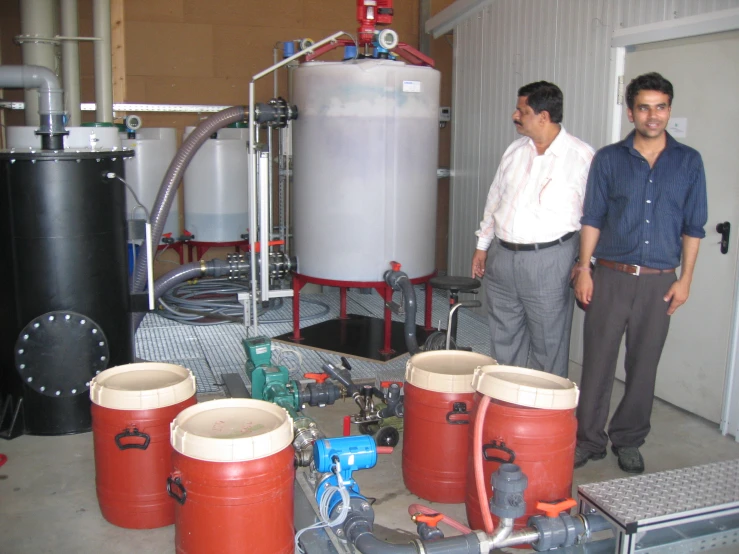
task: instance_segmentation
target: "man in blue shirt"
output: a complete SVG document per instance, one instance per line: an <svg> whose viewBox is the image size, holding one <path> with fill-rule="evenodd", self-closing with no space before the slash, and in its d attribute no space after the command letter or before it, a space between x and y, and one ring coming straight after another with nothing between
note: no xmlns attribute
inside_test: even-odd
<svg viewBox="0 0 739 554"><path fill-rule="evenodd" d="M580 400L577 412L578 426L575 468L605 457L609 437L621 469L630 473L644 472L644 461L639 451L649 431L657 368L667 335L670 317L688 298L694 268L707 217L706 183L702 160L698 151L679 143L666 132L673 95L672 84L657 73L648 73L631 80L626 92L629 119L635 128L624 140L597 151L589 173L583 212L579 261L573 271L576 298L586 307L583 369ZM605 431L620 342L626 333L625 394ZM591 269L591 256L596 258L595 269Z"/></svg>

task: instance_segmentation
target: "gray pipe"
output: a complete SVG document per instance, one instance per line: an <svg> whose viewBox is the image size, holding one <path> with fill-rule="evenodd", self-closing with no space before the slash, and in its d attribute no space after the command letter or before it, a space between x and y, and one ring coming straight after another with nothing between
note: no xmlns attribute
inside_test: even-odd
<svg viewBox="0 0 739 554"><path fill-rule="evenodd" d="M213 115L199 124L186 139L175 155L163 179L153 208L150 213L150 219L152 226L152 239L153 245L159 245L165 222L175 196L177 188L184 172L199 147L215 132L219 129L237 121L243 121L247 116L246 108L242 106L238 106L225 109ZM142 255L138 258L134 271L132 283L132 292L142 292L146 284L147 276L146 266L148 253L144 248ZM134 330L139 326L135 324Z"/></svg>
<svg viewBox="0 0 739 554"><path fill-rule="evenodd" d="M409 353L413 355L420 352L416 337L416 318L417 306L415 290L408 277L404 272L388 270L384 276L386 282L393 290L397 290L402 292L404 300L405 318L404 326L406 347Z"/></svg>
<svg viewBox="0 0 739 554"><path fill-rule="evenodd" d="M65 109L68 115L67 123L70 127L79 126L81 122L80 89L79 45L76 40L63 40L61 45L62 55L62 72L65 95ZM66 36L77 37L79 33L78 24L78 17L77 0L61 0L60 4L61 20L61 35Z"/></svg>
<svg viewBox="0 0 739 554"><path fill-rule="evenodd" d="M35 133L42 136L42 150L63 150L63 135L68 134L64 126L63 118L64 114L63 93L56 75L47 67L28 65L2 65L0 69L0 88L10 88L39 89L39 105L40 127Z"/></svg>
<svg viewBox="0 0 739 554"><path fill-rule="evenodd" d="M112 59L111 32L111 11L110 0L93 0L93 32L96 37L102 39L94 41L94 72L96 108L96 122L113 122Z"/></svg>

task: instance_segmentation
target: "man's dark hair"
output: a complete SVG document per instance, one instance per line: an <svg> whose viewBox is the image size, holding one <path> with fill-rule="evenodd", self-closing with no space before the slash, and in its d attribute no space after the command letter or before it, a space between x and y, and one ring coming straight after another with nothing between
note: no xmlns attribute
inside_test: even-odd
<svg viewBox="0 0 739 554"><path fill-rule="evenodd" d="M527 103L533 110L536 115L545 110L549 113L550 119L553 123L561 123L563 115L563 96L562 92L557 85L544 81L540 81L525 85L518 90L518 97L527 97Z"/></svg>
<svg viewBox="0 0 739 554"><path fill-rule="evenodd" d="M660 74L656 72L651 72L637 77L632 80L627 87L626 92L627 107L633 111L635 99L639 92L644 90L657 91L665 94L670 98L668 103L671 107L673 96L673 87L671 83Z"/></svg>

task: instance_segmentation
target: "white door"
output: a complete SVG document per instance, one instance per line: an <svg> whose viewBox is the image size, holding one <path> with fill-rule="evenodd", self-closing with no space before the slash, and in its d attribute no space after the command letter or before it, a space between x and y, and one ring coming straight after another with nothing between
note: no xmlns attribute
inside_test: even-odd
<svg viewBox="0 0 739 554"><path fill-rule="evenodd" d="M656 396L713 422L721 421L732 322L737 305L735 296L739 239L739 110L736 92L739 88L739 32L729 32L638 46L627 51L624 83L643 73L656 71L672 82L675 90L669 131L680 141L698 150L702 155L706 171L708 195L708 221L706 225L706 238L702 240L689 300L673 316L657 375ZM716 225L728 221L731 226L728 254L721 253ZM634 126L627 121L625 106L621 135L627 135ZM622 349L619 368L624 366Z"/></svg>

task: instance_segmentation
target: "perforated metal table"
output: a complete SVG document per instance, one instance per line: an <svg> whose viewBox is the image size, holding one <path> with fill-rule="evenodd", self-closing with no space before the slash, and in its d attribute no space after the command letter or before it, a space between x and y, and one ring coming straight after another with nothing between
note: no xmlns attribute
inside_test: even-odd
<svg viewBox="0 0 739 554"><path fill-rule="evenodd" d="M616 550L619 554L700 552L716 548L727 548L726 552L739 552L739 460L734 460L584 485L577 487L581 513L597 512L611 521L616 530Z"/></svg>

